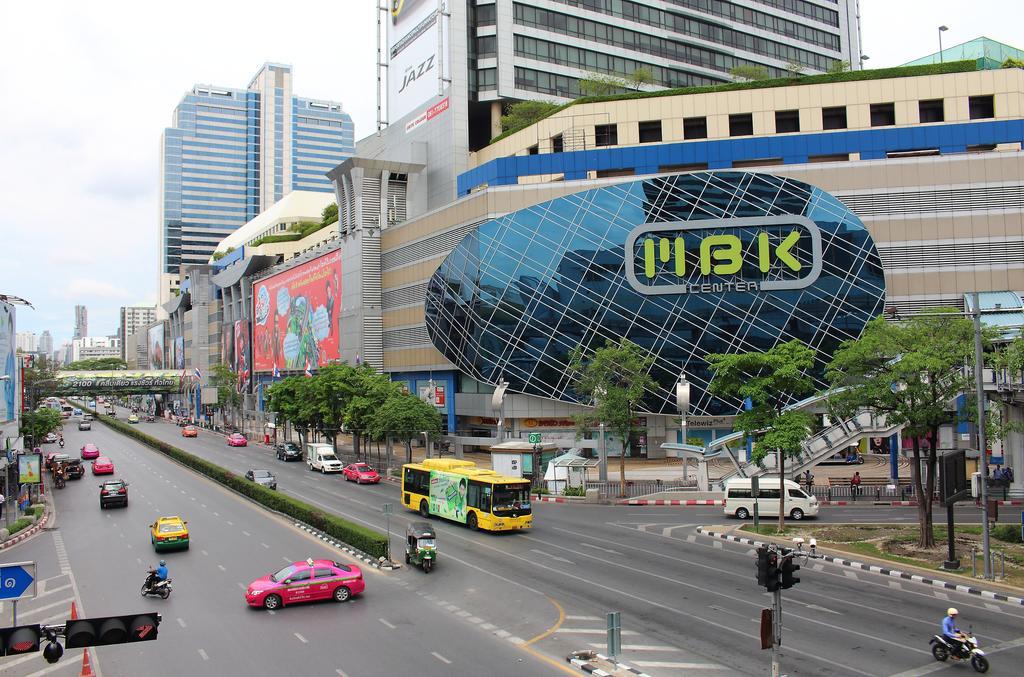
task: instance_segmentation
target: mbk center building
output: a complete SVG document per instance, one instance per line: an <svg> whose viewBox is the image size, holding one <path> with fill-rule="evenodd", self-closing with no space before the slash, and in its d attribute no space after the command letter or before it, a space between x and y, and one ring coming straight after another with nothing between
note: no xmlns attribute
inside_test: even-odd
<svg viewBox="0 0 1024 677"><path fill-rule="evenodd" d="M330 172L338 197L341 282L339 359L375 365L439 407L451 442L468 450L493 445L502 419L507 437L526 438L532 431L560 447L598 448L597 430L579 440L572 417L592 396L574 391L567 355L578 344L589 350L625 336L652 353L657 389L647 394L632 445L633 455L665 455L661 443L682 441L673 390L681 374L692 384L687 436L708 439L730 432L737 406L708 396L707 353L762 350L795 338L817 350L819 373L835 348L889 306L904 314L935 306L964 307L964 295L977 290L1005 298L991 309L996 322L1013 325L1024 289L1024 70L978 70L962 61L937 74L914 69L858 82L814 83L576 104L472 153L459 151L465 105L452 91L358 143L356 155ZM508 382L501 410L493 407L495 386ZM608 437L608 449L614 453L621 441Z"/></svg>

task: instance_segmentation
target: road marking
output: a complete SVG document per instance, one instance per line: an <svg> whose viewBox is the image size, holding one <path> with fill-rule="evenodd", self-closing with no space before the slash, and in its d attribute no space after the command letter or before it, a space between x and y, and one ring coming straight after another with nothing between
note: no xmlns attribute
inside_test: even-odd
<svg viewBox="0 0 1024 677"><path fill-rule="evenodd" d="M204 549L202 549L201 552L204 556L208 556L208 552Z"/></svg>
<svg viewBox="0 0 1024 677"><path fill-rule="evenodd" d="M455 611L455 615L462 618L467 618L472 615L468 612L463 610L461 610L456 612Z"/></svg>
<svg viewBox="0 0 1024 677"><path fill-rule="evenodd" d="M596 616L578 615L565 615L566 620L576 620L597 621L602 620L601 618Z"/></svg>
<svg viewBox="0 0 1024 677"><path fill-rule="evenodd" d="M242 530L242 532L246 537L251 536L251 535L248 531Z"/></svg>
<svg viewBox="0 0 1024 677"><path fill-rule="evenodd" d="M901 583L896 581L890 581L888 585L892 589L899 590L903 590L903 587Z"/></svg>
<svg viewBox="0 0 1024 677"><path fill-rule="evenodd" d="M493 624L488 622L489 623L482 623L481 628L487 631L495 630L497 626Z"/></svg>
<svg viewBox="0 0 1024 677"><path fill-rule="evenodd" d="M584 547L588 547L594 549L600 550L603 552L622 556L624 554L620 552L615 550L605 548L591 544L582 542L578 544Z"/></svg>
<svg viewBox="0 0 1024 677"><path fill-rule="evenodd" d="M217 564L218 568L222 571L226 571L226 569L223 565Z"/></svg>
<svg viewBox="0 0 1024 677"><path fill-rule="evenodd" d="M818 605L813 604L809 604L805 606L808 609L816 610L837 615L841 615L841 612L829 609Z"/></svg>
<svg viewBox="0 0 1024 677"><path fill-rule="evenodd" d="M989 603L985 603L985 606L988 610L996 612L1000 612L1003 610L997 605Z"/></svg>
<svg viewBox="0 0 1024 677"><path fill-rule="evenodd" d="M180 627L184 628L186 627L186 623L182 618L178 618L176 619Z"/></svg>
<svg viewBox="0 0 1024 677"><path fill-rule="evenodd" d="M512 635L507 631L502 629L494 630L494 634L504 639ZM601 630L602 633L606 632L605 630Z"/></svg>
<svg viewBox="0 0 1024 677"><path fill-rule="evenodd" d="M348 676L344 671L340 669L336 669L336 673L341 677L348 677Z"/></svg>
<svg viewBox="0 0 1024 677"><path fill-rule="evenodd" d="M483 619L482 619L478 617L472 616L466 619L467 621L475 624L479 624L483 623Z"/></svg>
<svg viewBox="0 0 1024 677"><path fill-rule="evenodd" d="M634 660L630 662L639 667L650 668L667 668L697 670L701 669L712 670L727 670L732 669L725 666L716 665L705 663L662 662L658 661L636 661Z"/></svg>
<svg viewBox="0 0 1024 677"><path fill-rule="evenodd" d="M674 526L666 527L662 529L662 535L667 537L671 537L672 532L676 529L697 526L692 524L683 524Z"/></svg>
<svg viewBox="0 0 1024 677"><path fill-rule="evenodd" d="M949 601L949 595L943 592L937 591L933 591L933 594L935 597L944 601Z"/></svg>
<svg viewBox="0 0 1024 677"><path fill-rule="evenodd" d="M198 649L198 652L202 660L206 661L210 660L208 655L205 651L204 649Z"/></svg>
<svg viewBox="0 0 1024 677"><path fill-rule="evenodd" d="M24 616L30 616L49 609L60 606L66 606L70 609L70 604L73 600L73 596L53 603L26 611L19 615Z"/></svg>
<svg viewBox="0 0 1024 677"><path fill-rule="evenodd" d="M557 556L547 552L537 549L531 549L531 553L532 552L548 557L556 561L562 562L567 564L574 565L574 564L571 560Z"/></svg>
<svg viewBox="0 0 1024 677"><path fill-rule="evenodd" d="M226 523L230 526L234 526L234 523L232 521L228 520Z"/></svg>
<svg viewBox="0 0 1024 677"><path fill-rule="evenodd" d="M397 627L386 620L382 618L378 618L379 622L380 622L387 627L393 630Z"/></svg>
<svg viewBox="0 0 1024 677"><path fill-rule="evenodd" d="M679 651L679 649L675 647L663 645L622 645L621 650L642 651ZM602 649L607 648L607 643L590 643L590 647Z"/></svg>
<svg viewBox="0 0 1024 677"><path fill-rule="evenodd" d="M823 571L825 567L824 566L823 564L817 563L811 568L816 571Z"/></svg>
<svg viewBox="0 0 1024 677"><path fill-rule="evenodd" d="M596 634L603 635L607 633L606 629L569 628L568 628L562 628L557 630L555 634ZM640 632L628 630L621 630L621 635L638 635Z"/></svg>
<svg viewBox="0 0 1024 677"><path fill-rule="evenodd" d="M309 642L300 634L296 632L294 635L295 637L305 644Z"/></svg>
<svg viewBox="0 0 1024 677"><path fill-rule="evenodd" d="M219 517L220 517L219 513L215 511L213 513L214 516Z"/></svg>
<svg viewBox="0 0 1024 677"><path fill-rule="evenodd" d="M261 542L261 546L262 546L267 549L271 548L270 547L268 544L264 543Z"/></svg>
<svg viewBox="0 0 1024 677"><path fill-rule="evenodd" d="M844 575L848 578L850 578L854 580L859 580L859 579L856 573L852 571L844 570Z"/></svg>
<svg viewBox="0 0 1024 677"><path fill-rule="evenodd" d="M691 534L687 536L686 541L689 543L695 543L697 539L696 535L695 534Z"/></svg>
<svg viewBox="0 0 1024 677"><path fill-rule="evenodd" d="M508 638L508 641L518 646L521 645L526 644L526 641L521 638L514 636Z"/></svg>
<svg viewBox="0 0 1024 677"><path fill-rule="evenodd" d="M721 541L720 540L717 540L713 541L713 546L717 549L722 549L723 545Z"/></svg>
<svg viewBox="0 0 1024 677"><path fill-rule="evenodd" d="M45 592L41 592L37 595L36 599L48 595L71 588L71 584L67 584L56 588L50 589L45 589ZM44 587L41 583L40 588Z"/></svg>
<svg viewBox="0 0 1024 677"><path fill-rule="evenodd" d="M436 652L431 652L431 656L432 655L439 660L446 664L450 664L453 662L451 661L440 654Z"/></svg>
<svg viewBox="0 0 1024 677"><path fill-rule="evenodd" d="M453 604L449 604L445 606L446 609L451 612L455 612L459 611L459 607Z"/></svg>
<svg viewBox="0 0 1024 677"><path fill-rule="evenodd" d="M201 503L201 507L205 509L208 506L204 503Z"/></svg>

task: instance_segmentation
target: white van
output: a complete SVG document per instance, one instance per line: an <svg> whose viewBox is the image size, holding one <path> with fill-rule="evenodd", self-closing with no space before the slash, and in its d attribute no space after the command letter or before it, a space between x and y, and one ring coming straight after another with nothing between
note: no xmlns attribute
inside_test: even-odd
<svg viewBox="0 0 1024 677"><path fill-rule="evenodd" d="M341 461L336 456L332 445L319 443L310 443L306 445L306 459L308 467L311 471L318 470L324 473L332 473L341 472L343 465Z"/></svg>
<svg viewBox="0 0 1024 677"><path fill-rule="evenodd" d="M746 520L753 514L754 500L751 495L751 478L735 478L727 481L725 499L723 504L724 514ZM806 517L813 517L818 514L819 504L815 497L804 492L797 483L791 480L785 480L786 495L785 508L787 515L794 520L800 520ZM759 494L757 501L759 517L778 517L780 504L779 481L778 477L759 477Z"/></svg>

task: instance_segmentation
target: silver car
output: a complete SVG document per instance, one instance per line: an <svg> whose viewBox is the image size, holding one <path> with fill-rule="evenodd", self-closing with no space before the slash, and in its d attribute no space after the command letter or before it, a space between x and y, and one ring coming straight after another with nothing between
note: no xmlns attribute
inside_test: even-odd
<svg viewBox="0 0 1024 677"><path fill-rule="evenodd" d="M273 490L277 489L276 477L268 470L258 469L249 469L244 477L249 480Z"/></svg>

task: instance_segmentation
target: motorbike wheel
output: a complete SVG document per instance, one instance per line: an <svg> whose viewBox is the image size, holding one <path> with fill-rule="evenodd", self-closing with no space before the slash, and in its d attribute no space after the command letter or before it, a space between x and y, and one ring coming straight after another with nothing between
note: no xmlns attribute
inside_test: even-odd
<svg viewBox="0 0 1024 677"><path fill-rule="evenodd" d="M424 560L423 563L423 569L425 573L430 573L431 570L433 565L431 560Z"/></svg>
<svg viewBox="0 0 1024 677"><path fill-rule="evenodd" d="M143 585L140 592L142 597L146 597L147 596L148 588L146 584L143 584Z"/></svg>
<svg viewBox="0 0 1024 677"><path fill-rule="evenodd" d="M165 587L163 588L162 588L159 594L162 599L168 599L171 591L169 588Z"/></svg>
<svg viewBox="0 0 1024 677"><path fill-rule="evenodd" d="M985 656L975 655L971 657L971 665L974 670L979 673L986 673L989 668L989 662Z"/></svg>
<svg viewBox="0 0 1024 677"><path fill-rule="evenodd" d="M945 662L949 656L949 652L946 646L942 644L936 642L932 647L932 654L935 659L940 662Z"/></svg>

